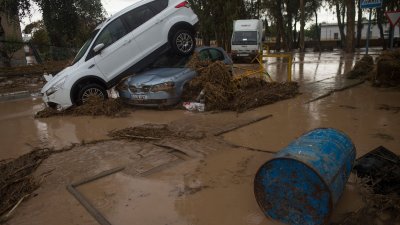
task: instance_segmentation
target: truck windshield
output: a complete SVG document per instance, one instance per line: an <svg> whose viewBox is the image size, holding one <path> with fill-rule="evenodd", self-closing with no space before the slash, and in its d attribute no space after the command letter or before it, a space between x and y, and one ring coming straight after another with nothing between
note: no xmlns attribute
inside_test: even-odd
<svg viewBox="0 0 400 225"><path fill-rule="evenodd" d="M77 62L84 56L86 52L99 30L94 30L96 31L93 31L90 37L83 45L77 54L72 63L73 66L76 62Z"/></svg>
<svg viewBox="0 0 400 225"><path fill-rule="evenodd" d="M233 33L232 44L234 45L257 45L257 31L237 31Z"/></svg>

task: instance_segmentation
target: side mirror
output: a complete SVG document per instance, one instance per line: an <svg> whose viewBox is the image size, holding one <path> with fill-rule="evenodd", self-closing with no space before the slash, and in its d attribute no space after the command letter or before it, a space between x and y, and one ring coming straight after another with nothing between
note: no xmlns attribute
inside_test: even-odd
<svg viewBox="0 0 400 225"><path fill-rule="evenodd" d="M96 45L93 50L95 53L99 53L104 47L105 45L103 43L99 43L101 44Z"/></svg>

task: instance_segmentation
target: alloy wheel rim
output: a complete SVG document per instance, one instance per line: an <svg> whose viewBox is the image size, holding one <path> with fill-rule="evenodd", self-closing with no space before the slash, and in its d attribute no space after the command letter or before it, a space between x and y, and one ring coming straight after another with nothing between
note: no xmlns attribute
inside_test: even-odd
<svg viewBox="0 0 400 225"><path fill-rule="evenodd" d="M184 53L186 53L190 52L193 46L193 40L191 36L189 34L185 33L181 33L177 38L176 40L176 44L178 49L179 50Z"/></svg>
<svg viewBox="0 0 400 225"><path fill-rule="evenodd" d="M104 99L104 95L102 91L100 89L96 88L90 88L86 90L85 91L82 96L82 103L86 103L91 97L101 97L99 98Z"/></svg>

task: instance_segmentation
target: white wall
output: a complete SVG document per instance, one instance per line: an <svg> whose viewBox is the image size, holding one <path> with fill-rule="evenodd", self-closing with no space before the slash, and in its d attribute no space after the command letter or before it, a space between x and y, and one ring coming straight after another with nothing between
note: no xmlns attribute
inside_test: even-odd
<svg viewBox="0 0 400 225"><path fill-rule="evenodd" d="M339 27L336 25L322 24L321 27L321 40L340 40L340 34ZM378 25L371 24L371 39L379 39L380 37L380 33ZM367 38L367 34L368 24L364 24L361 37L362 39L366 39ZM389 28L389 24L385 25L383 25L384 31L385 32L386 31L385 37L387 38L388 36ZM400 27L396 26L394 32L394 37L399 37L399 28ZM337 35L337 39L335 39L335 32ZM357 27L355 27L355 28L357 32ZM357 34L355 34L355 37L357 37ZM346 26L345 28L345 33L346 31Z"/></svg>

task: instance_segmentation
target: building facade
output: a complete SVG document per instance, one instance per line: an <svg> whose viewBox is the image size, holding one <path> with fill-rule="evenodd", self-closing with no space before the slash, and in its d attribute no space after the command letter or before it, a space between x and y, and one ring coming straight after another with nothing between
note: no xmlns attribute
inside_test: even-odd
<svg viewBox="0 0 400 225"><path fill-rule="evenodd" d="M321 26L321 41L329 41L340 40L340 32L338 24L334 24L322 23ZM370 34L370 38L371 40L376 39L380 39L380 32L379 28L377 24L372 23L371 26ZM361 39L367 39L368 21L363 21L363 26L361 35ZM385 34L385 38L389 38L389 34L390 24L383 24L384 34ZM399 32L399 28L400 27L396 26L394 32L394 36L395 38L400 36ZM357 37L357 27L355 30L356 32L355 37ZM345 33L346 31L346 25L345 27Z"/></svg>

